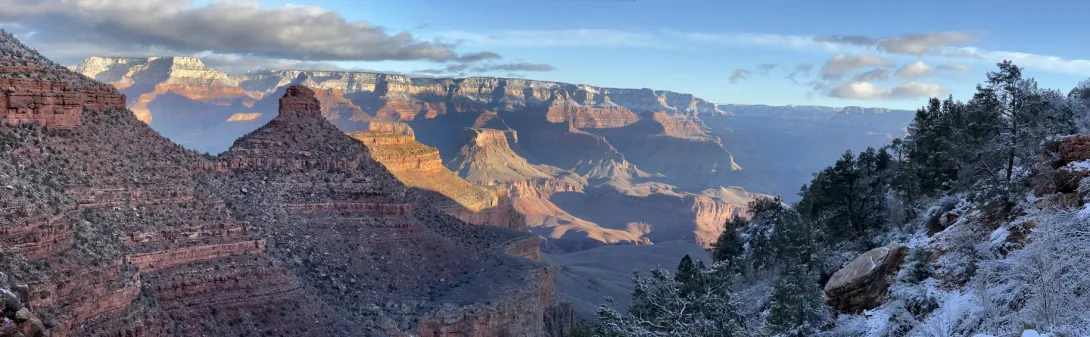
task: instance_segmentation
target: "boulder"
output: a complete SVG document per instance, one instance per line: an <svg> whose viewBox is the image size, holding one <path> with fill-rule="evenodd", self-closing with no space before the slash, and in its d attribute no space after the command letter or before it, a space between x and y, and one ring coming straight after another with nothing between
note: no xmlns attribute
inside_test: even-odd
<svg viewBox="0 0 1090 337"><path fill-rule="evenodd" d="M0 290L0 301L3 305L3 312L16 312L23 308L23 306L18 296L10 291L4 290Z"/></svg>
<svg viewBox="0 0 1090 337"><path fill-rule="evenodd" d="M23 308L21 309L15 313L14 317L14 321L18 323L21 323L29 320L35 317L30 313L29 309Z"/></svg>
<svg viewBox="0 0 1090 337"><path fill-rule="evenodd" d="M883 302L890 283L889 279L897 270L904 258L906 248L897 244L873 249L861 255L834 273L824 287L824 297L827 304L834 310L838 312L856 313L877 307Z"/></svg>
<svg viewBox="0 0 1090 337"><path fill-rule="evenodd" d="M1075 192L1079 187L1081 180L1090 176L1090 162L1084 161L1072 162L1056 170L1055 177L1056 192L1065 193Z"/></svg>
<svg viewBox="0 0 1090 337"><path fill-rule="evenodd" d="M21 332L24 336L29 337L41 337L45 336L46 329L43 323L36 317L32 316L27 320L18 324Z"/></svg>

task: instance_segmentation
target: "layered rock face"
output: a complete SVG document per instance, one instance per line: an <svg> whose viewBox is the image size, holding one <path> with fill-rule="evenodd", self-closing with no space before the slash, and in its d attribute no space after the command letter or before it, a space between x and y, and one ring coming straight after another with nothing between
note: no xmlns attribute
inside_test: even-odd
<svg viewBox="0 0 1090 337"><path fill-rule="evenodd" d="M43 66L38 62L22 59L0 57L0 78L0 120L9 124L31 123L54 128L75 128L81 125L81 115L84 109L100 111L106 108L124 108L126 98L105 86L91 84L79 91L73 90L73 75L56 67ZM13 74L20 74L19 78L12 78Z"/></svg>
<svg viewBox="0 0 1090 337"><path fill-rule="evenodd" d="M505 188L490 188L470 183L455 174L443 166L438 149L421 144L416 141L410 128L400 123L377 123L371 123L371 130L363 132L350 132L348 135L362 142L369 150L372 158L381 163L395 176L409 187L420 189L430 196L436 206L448 214L470 223L503 227L520 230L524 230L526 226L524 217L515 210Z"/></svg>
<svg viewBox="0 0 1090 337"><path fill-rule="evenodd" d="M199 59L192 57L109 58L103 57L90 57L81 64L69 68L100 82L109 83L135 100L130 102L130 108L143 122L151 122L153 117L148 105L160 97L169 93L178 95L187 99L219 105L245 104L252 105L261 95L248 93L239 87L236 82L223 73L209 68Z"/></svg>
<svg viewBox="0 0 1090 337"><path fill-rule="evenodd" d="M540 336L551 283L550 271L526 259L506 255L509 250L532 256L522 243L529 235L489 226L472 226L432 209L424 198L402 184L369 157L364 145L346 136L323 119L312 90L293 88L283 97L284 115L238 143L231 152L219 157L202 157L169 141L116 104L125 100L120 94L49 62L5 33L0 33L0 46L16 46L14 50L0 49L0 57L14 58L68 84L48 88L62 97L101 97L80 109L79 124L70 127L45 120L7 120L0 125L0 219L0 267L7 276L0 286L6 305L17 306L14 323L23 336L75 336L382 335L416 334L465 324L447 320L431 325L440 314L459 314L467 320L490 315L497 318L487 327L458 329L495 337L507 330L517 335ZM7 69L0 73L0 80L27 76ZM9 323L2 321L0 331L8 335Z"/></svg>

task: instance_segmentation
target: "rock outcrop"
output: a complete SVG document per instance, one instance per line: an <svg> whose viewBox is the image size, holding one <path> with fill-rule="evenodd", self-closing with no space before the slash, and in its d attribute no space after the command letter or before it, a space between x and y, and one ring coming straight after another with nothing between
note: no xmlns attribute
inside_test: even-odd
<svg viewBox="0 0 1090 337"><path fill-rule="evenodd" d="M120 94L106 86L90 84L78 91L74 90L72 81L78 81L77 76L62 69L42 65L38 62L29 60L0 57L0 121L10 124L32 123L48 127L71 129L81 126L81 115L84 109L99 111L108 108L125 108L125 96Z"/></svg>
<svg viewBox="0 0 1090 337"><path fill-rule="evenodd" d="M1077 135L1075 136L1067 137L1061 140L1059 146L1059 157L1066 162L1073 162L1090 159L1090 135Z"/></svg>
<svg viewBox="0 0 1090 337"><path fill-rule="evenodd" d="M833 274L824 287L824 297L827 304L833 309L839 312L846 312L857 313L867 309L874 309L883 303L890 283L890 277L895 274L904 258L905 250L904 246L888 246L873 249L861 255Z"/></svg>

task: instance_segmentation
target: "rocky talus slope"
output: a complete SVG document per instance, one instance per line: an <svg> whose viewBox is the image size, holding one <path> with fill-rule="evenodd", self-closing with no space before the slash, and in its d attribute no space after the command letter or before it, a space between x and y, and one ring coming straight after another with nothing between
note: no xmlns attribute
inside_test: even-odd
<svg viewBox="0 0 1090 337"><path fill-rule="evenodd" d="M216 336L239 335L295 336L400 335L457 336L545 335L545 309L552 301L552 272L540 264L507 254L537 257L532 235L490 226L472 226L429 207L428 199L400 183L369 155L365 147L324 120L313 91L303 88L286 89L277 119L237 142L230 152L218 157L201 156L162 137L124 108L125 95L50 62L5 33L0 33L0 81L9 81L0 101L35 118L5 118L0 128L0 240L0 293L5 301L0 336Z"/></svg>

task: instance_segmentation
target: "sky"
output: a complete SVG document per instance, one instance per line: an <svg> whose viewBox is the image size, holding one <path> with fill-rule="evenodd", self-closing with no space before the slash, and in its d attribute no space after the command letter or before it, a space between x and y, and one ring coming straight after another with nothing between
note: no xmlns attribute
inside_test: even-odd
<svg viewBox="0 0 1090 337"><path fill-rule="evenodd" d="M1090 45L1082 41L1088 26L1083 19L1090 3L1073 2L1030 4L1023 1L939 1L885 2L848 0L831 3L814 1L583 0L264 0L260 1L168 0L0 0L0 28L6 29L43 54L65 64L74 64L88 56L156 56L195 55L219 70L239 72L261 68L348 69L444 77L483 76L515 77L624 88L648 88L690 93L715 103L786 105L869 106L915 110L933 96L967 100L997 62L1010 58L1043 87L1067 91L1090 74Z"/></svg>

